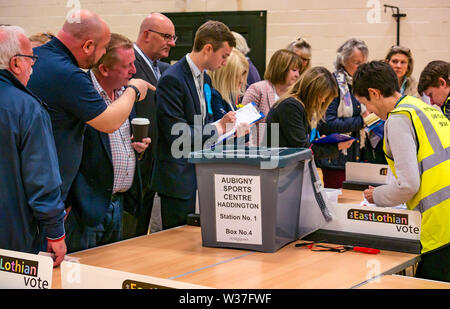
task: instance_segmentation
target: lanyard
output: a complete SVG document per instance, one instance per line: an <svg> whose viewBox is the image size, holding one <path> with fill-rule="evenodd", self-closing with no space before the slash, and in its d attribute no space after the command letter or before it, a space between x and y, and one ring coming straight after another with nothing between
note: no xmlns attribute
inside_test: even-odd
<svg viewBox="0 0 450 309"><path fill-rule="evenodd" d="M310 138L310 142L311 144L313 140L314 141L316 138L320 138L320 136L319 131L315 128L314 127L311 131Z"/></svg>

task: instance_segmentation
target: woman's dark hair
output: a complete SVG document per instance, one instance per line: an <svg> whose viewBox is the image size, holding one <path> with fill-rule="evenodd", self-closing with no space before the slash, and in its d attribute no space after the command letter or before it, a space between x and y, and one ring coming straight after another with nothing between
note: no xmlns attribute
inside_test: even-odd
<svg viewBox="0 0 450 309"><path fill-rule="evenodd" d="M360 97L364 97L368 100L370 100L368 89L371 88L378 89L384 97L392 96L396 92L400 92L397 75L396 74L389 64L383 61L371 61L371 62L360 65L355 73L353 77L353 94Z"/></svg>

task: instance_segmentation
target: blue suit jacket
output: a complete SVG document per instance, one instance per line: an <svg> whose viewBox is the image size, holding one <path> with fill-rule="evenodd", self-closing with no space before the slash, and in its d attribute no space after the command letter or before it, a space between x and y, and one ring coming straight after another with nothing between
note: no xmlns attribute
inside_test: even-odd
<svg viewBox="0 0 450 309"><path fill-rule="evenodd" d="M154 150L153 145L157 145L157 135L155 135L155 122L156 106L155 91L148 90L145 98L134 105L136 113L136 117L142 117L150 119L149 136L152 141L147 150L146 150L140 163L143 186L145 190L150 184L153 164ZM149 66L146 61L135 48L135 62L136 72L133 76L133 78L139 78L148 82L156 87L158 82L152 70ZM160 70L161 74L171 65L158 60L157 65Z"/></svg>
<svg viewBox="0 0 450 309"><path fill-rule="evenodd" d="M201 116L201 107L192 73L185 57L184 57L166 70L159 81L156 92L156 116L158 140L156 147L155 163L152 176L151 188L159 194L181 199L191 198L195 193L197 186L195 170L195 166L187 161L187 157L190 151L198 150L207 143L212 142L217 138L215 126L211 125L214 115L207 113L204 126L199 120ZM209 77L206 73L204 83L212 85ZM172 153L171 149L173 142L177 153ZM193 121L196 115L197 122Z"/></svg>
<svg viewBox="0 0 450 309"><path fill-rule="evenodd" d="M110 203L113 191L114 175L111 148L108 134L98 131L87 124L84 136L83 153L80 168L76 176L69 192L68 199L73 206L72 211L76 211L84 223L90 226L96 226L102 222ZM139 166L139 162L136 158L136 166L133 184L129 191L133 191L137 194L136 199L138 204L134 205L124 204L125 210L133 214L138 213L142 207L142 185ZM130 120L136 116L133 108L129 118Z"/></svg>
<svg viewBox="0 0 450 309"><path fill-rule="evenodd" d="M219 120L226 114L231 111L236 111L238 107L236 107L233 102L231 107L222 97L220 93L215 89L212 89L212 107L214 119L215 121Z"/></svg>

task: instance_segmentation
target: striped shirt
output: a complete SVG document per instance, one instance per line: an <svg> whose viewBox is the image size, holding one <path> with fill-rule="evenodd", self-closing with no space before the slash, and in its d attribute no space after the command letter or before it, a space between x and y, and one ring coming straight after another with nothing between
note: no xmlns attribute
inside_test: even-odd
<svg viewBox="0 0 450 309"><path fill-rule="evenodd" d="M109 137L113 165L114 177L113 194L127 191L131 186L133 182L135 167L136 164L134 150L131 144L131 133L129 120L127 119L118 130L112 133L108 133ZM98 82L93 72L89 71L94 86L107 105L111 105L112 101L108 95ZM115 90L114 94L116 99L125 91L124 86L122 88Z"/></svg>

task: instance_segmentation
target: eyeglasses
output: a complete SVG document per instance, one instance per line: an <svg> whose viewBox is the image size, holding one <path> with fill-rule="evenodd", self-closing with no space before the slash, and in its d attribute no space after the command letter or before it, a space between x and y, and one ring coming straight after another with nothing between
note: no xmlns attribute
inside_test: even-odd
<svg viewBox="0 0 450 309"><path fill-rule="evenodd" d="M151 32L153 32L159 34L164 40L168 41L173 40L175 42L177 41L178 37L176 35L172 35L164 33L163 33L149 29L145 29Z"/></svg>
<svg viewBox="0 0 450 309"><path fill-rule="evenodd" d="M26 57L31 58L33 62L33 64L37 61L38 57L39 56L31 55L17 54L13 56L17 57L15 56Z"/></svg>

